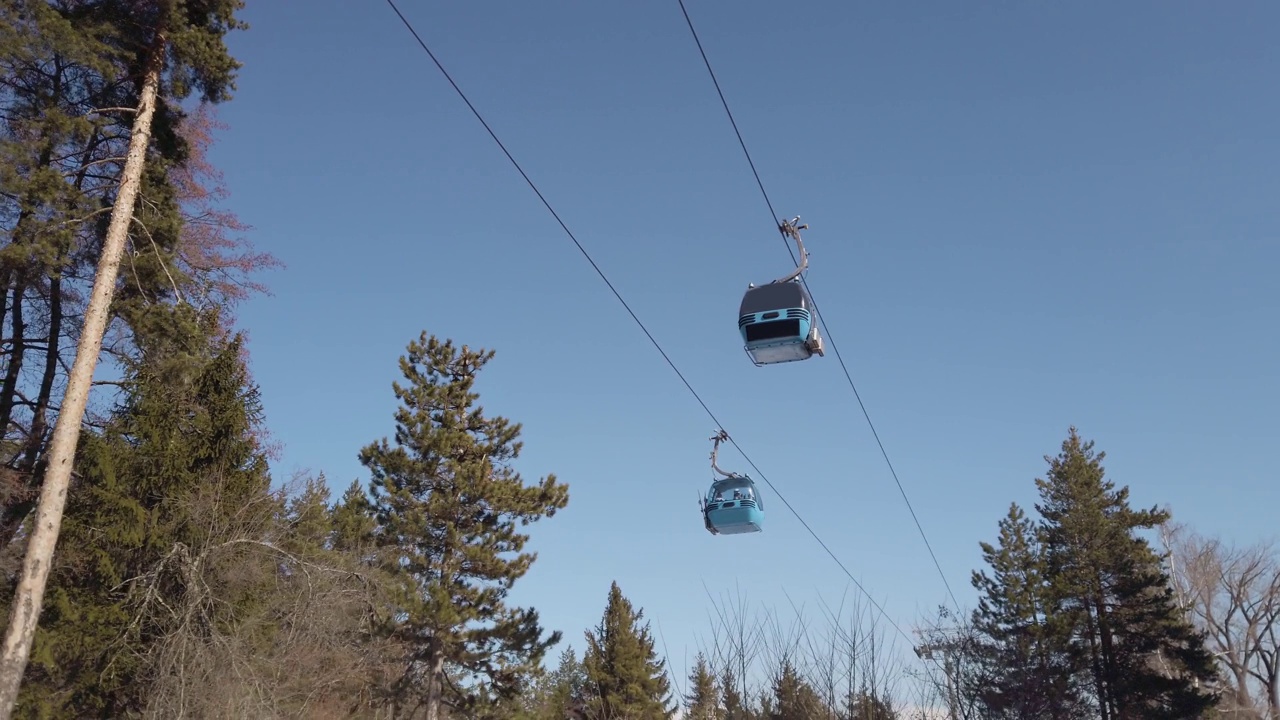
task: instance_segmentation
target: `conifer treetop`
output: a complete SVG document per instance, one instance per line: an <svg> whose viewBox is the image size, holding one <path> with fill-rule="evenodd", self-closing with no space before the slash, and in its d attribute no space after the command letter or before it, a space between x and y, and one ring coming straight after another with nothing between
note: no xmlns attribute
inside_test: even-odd
<svg viewBox="0 0 1280 720"><path fill-rule="evenodd" d="M383 438L365 447L358 456L371 475L369 513L377 525L372 535L386 569L404 579L403 619L395 631L429 670L428 704L447 687L453 705L467 708L482 696L509 699L537 669L548 648L560 641L559 630L545 637L536 609L508 607L505 600L513 584L528 572L537 555L523 550L529 538L520 528L557 512L568 504L568 488L550 474L529 486L509 463L520 455L520 425L503 417L486 415L474 386L477 374L496 353L436 338L423 331L399 361L403 382L392 383L397 400L394 440Z"/></svg>
<svg viewBox="0 0 1280 720"><path fill-rule="evenodd" d="M632 720L670 720L679 708L672 701L664 660L658 657L648 623L643 623L643 609L637 609L623 594L617 582L613 580L601 623L593 630L586 633L587 647L583 662L586 671L588 699L586 716L591 720L613 720L617 718L628 718Z"/></svg>

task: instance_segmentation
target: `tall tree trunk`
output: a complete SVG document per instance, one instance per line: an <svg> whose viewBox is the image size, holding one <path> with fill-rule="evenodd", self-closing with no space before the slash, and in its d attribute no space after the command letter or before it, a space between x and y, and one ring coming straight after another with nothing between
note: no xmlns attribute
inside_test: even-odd
<svg viewBox="0 0 1280 720"><path fill-rule="evenodd" d="M1104 674L1098 646L1098 633L1092 608L1089 602L1082 603L1086 621L1086 630L1090 655L1090 663L1097 697L1099 717L1103 720L1111 720L1110 709L1104 679Z"/></svg>
<svg viewBox="0 0 1280 720"><path fill-rule="evenodd" d="M1110 717L1120 720L1129 716L1127 709L1128 703L1117 696L1116 682L1118 678L1115 656L1114 636L1102 593L1098 592L1094 597L1093 602L1096 609L1103 672L1106 679L1106 691Z"/></svg>
<svg viewBox="0 0 1280 720"><path fill-rule="evenodd" d="M1280 668L1276 667L1280 659L1274 651L1270 651L1263 657L1264 673L1264 680L1266 684L1266 693L1271 718L1280 720Z"/></svg>
<svg viewBox="0 0 1280 720"><path fill-rule="evenodd" d="M8 297L14 275L13 270L4 263L0 263L0 318L4 317L7 312L7 305ZM0 344L3 344L4 338L0 335ZM0 426L0 431L5 430L4 426ZM1 350L0 354L4 354Z"/></svg>
<svg viewBox="0 0 1280 720"><path fill-rule="evenodd" d="M7 435L17 401L17 385L26 350L24 308L25 281L20 277L14 287L15 299L11 308L14 337L13 350L0 391L0 425ZM23 520L28 514L32 505L31 489L34 485L32 477L23 472L19 462L12 462L20 452L14 451L15 458L6 457L3 462L8 466L18 468L0 511L0 548L7 547L16 535ZM33 422L22 442L27 445L31 442L35 419L33 415Z"/></svg>
<svg viewBox="0 0 1280 720"><path fill-rule="evenodd" d="M13 304L9 308L12 337L12 347L4 378L0 386L0 428L7 435L18 400L18 384L26 350L24 307L26 293L29 281L37 269L29 257L17 262L11 270L13 294ZM11 242L13 246L24 245L23 237L34 213L24 209L15 225ZM41 167L47 166L51 157L51 150L45 150L40 157Z"/></svg>
<svg viewBox="0 0 1280 720"><path fill-rule="evenodd" d="M10 280L12 280L14 301L12 330L14 335L14 344L0 396L0 431L7 434L17 400L17 384L25 350L25 324L22 317L24 297L29 280L36 272L30 259L20 259L14 266L6 268L6 298ZM23 236L35 213L32 209L38 202L36 189L30 189L15 224L10 243L15 246L24 243ZM45 139L32 171L44 170L52 164L55 148L54 137L51 132ZM54 82L50 93L56 103L62 91L62 64L60 58L55 58Z"/></svg>
<svg viewBox="0 0 1280 720"><path fill-rule="evenodd" d="M443 649L433 648L430 656L429 665L428 695L426 703L426 720L440 720L441 714L442 688L444 677L444 656ZM438 641L433 639L433 645L437 645Z"/></svg>
<svg viewBox="0 0 1280 720"><path fill-rule="evenodd" d="M71 250L69 242L61 242L49 273L48 330L43 372L34 406L31 412L31 422L21 457L14 465L25 494L9 503L0 512L0 547L5 547L11 542L35 505L35 495L29 491L38 485L37 465L47 452L48 415L52 405L54 385L60 365L61 351L61 339L65 317L62 304L62 282ZM72 185L77 192L81 191L91 167L92 152L102 139L96 132L89 140L82 156L81 166Z"/></svg>
<svg viewBox="0 0 1280 720"><path fill-rule="evenodd" d="M25 274L30 270L20 270L13 289L14 299L11 309L11 328L13 335L13 343L4 378L0 386L0 426L7 436L17 402L17 387L26 351L24 307L26 289Z"/></svg>
<svg viewBox="0 0 1280 720"><path fill-rule="evenodd" d="M0 652L0 720L11 720L32 646L66 502L75 455L92 380L101 349L119 269L142 178L165 55L167 40L164 28L159 28L147 59L129 150L89 301L75 359L49 449L47 469L19 582L12 601L8 628Z"/></svg>
<svg viewBox="0 0 1280 720"><path fill-rule="evenodd" d="M27 257L4 268L5 299L11 286L13 291L13 307L7 308L12 314L13 345L0 394L0 430L7 438L18 401L18 386L27 348L23 310L26 290L30 279L38 275L41 269ZM19 470L14 480L13 494L0 511L0 547L8 546L33 504L30 489L34 487L33 477ZM15 246L23 243L28 228L36 213L33 209L39 204L36 190L32 189L28 193L13 230L10 243ZM56 143L54 134L49 131L32 171L47 169L52 163ZM63 88L62 81L63 66L60 58L55 57L55 71L50 96L56 104ZM4 462L17 466L15 458L5 457ZM23 444L31 442L31 429L29 429ZM35 244L35 232L24 241Z"/></svg>
<svg viewBox="0 0 1280 720"><path fill-rule="evenodd" d="M49 317L48 322L47 347L42 378L32 415L30 429L19 467L24 476L34 477L34 470L45 444L49 408L52 401L52 391L57 372L63 319L62 304L62 268L59 266L50 279ZM58 260L60 265L66 256L60 253Z"/></svg>

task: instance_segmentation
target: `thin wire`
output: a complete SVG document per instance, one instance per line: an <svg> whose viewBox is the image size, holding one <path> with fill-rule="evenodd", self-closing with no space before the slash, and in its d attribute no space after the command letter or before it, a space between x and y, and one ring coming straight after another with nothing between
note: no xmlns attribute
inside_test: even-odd
<svg viewBox="0 0 1280 720"><path fill-rule="evenodd" d="M659 634L663 647L663 652L665 660L664 665L664 673L668 675L671 679L671 685L674 686L678 696L683 698L684 694L681 681L677 676L670 664L670 654L662 627L661 619L657 617ZM687 664L687 654L686 656L686 666Z"/></svg>
<svg viewBox="0 0 1280 720"><path fill-rule="evenodd" d="M723 431L724 426L682 373L581 244L487 123L396 5L394 0L386 0L398 17L484 127L496 143L609 288L715 424ZM911 638L887 613L884 609L853 575L838 557L756 465L731 435L728 440L739 452L761 480L769 487L856 586L872 603L886 620L905 638L910 642Z"/></svg>
<svg viewBox="0 0 1280 720"><path fill-rule="evenodd" d="M775 225L780 224L780 219L773 207L764 185L747 148L745 141L729 108L727 101L705 51L693 26L692 21L682 0L680 0L680 6L717 92L724 107L746 157ZM793 252L792 259L798 264ZM791 252L789 243L786 248Z"/></svg>
<svg viewBox="0 0 1280 720"><path fill-rule="evenodd" d="M901 481L879 436L843 358L804 276L799 279L814 304L814 312L849 385L870 428L886 463L942 581L952 601L959 611L960 606ZM725 97L683 0L677 0L709 74L763 196L775 224L780 224L780 220L776 213ZM800 264L785 234L781 239L793 262Z"/></svg>

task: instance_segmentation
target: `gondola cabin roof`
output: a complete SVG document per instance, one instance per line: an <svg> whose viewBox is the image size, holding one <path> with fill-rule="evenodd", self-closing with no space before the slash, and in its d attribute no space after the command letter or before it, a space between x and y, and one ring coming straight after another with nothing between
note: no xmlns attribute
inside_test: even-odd
<svg viewBox="0 0 1280 720"><path fill-rule="evenodd" d="M812 303L803 286L797 282L786 282L782 283L772 283L748 289L744 295L740 307L739 315L744 315L775 310L791 308L802 308L812 311Z"/></svg>
<svg viewBox="0 0 1280 720"><path fill-rule="evenodd" d="M711 488L711 493L721 492L726 490L730 490L746 488L754 488L754 482L749 478L741 476L732 478L726 478L714 481Z"/></svg>

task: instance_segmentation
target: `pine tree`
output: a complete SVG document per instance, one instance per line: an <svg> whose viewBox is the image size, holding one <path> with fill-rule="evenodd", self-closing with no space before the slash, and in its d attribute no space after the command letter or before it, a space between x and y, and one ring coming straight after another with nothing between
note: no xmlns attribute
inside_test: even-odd
<svg viewBox="0 0 1280 720"><path fill-rule="evenodd" d="M664 661L658 658L648 624L641 625L643 610L636 610L623 594L615 580L611 586L605 611L600 624L591 632L585 633L588 645L584 658L588 695L586 716L590 720L670 720L678 708L671 705L671 694Z"/></svg>
<svg viewBox="0 0 1280 720"><path fill-rule="evenodd" d="M699 652L695 659L695 665L689 676L689 691L685 698L686 710L684 717L688 720L723 720L724 713L720 706L720 688L703 654Z"/></svg>
<svg viewBox="0 0 1280 720"><path fill-rule="evenodd" d="M1202 689L1216 678L1216 669L1201 637L1178 612L1171 587L1158 556L1137 531L1151 529L1168 520L1169 514L1158 509L1132 510L1128 503L1128 487L1116 489L1101 464L1106 454L1093 451L1094 442L1082 440L1073 426L1057 457L1045 457L1050 466L1046 479L1036 479L1042 501L1036 506L1042 517L1037 534L1044 549L1045 573L1055 610L1073 634L1072 650L1085 670L1102 720L1116 720L1202 717L1218 704L1216 695Z"/></svg>
<svg viewBox="0 0 1280 720"><path fill-rule="evenodd" d="M376 536L386 566L404 578L407 588L395 637L412 648L412 669L401 686L402 701L425 687L424 703L427 720L439 720L444 705L465 709L485 699L507 700L520 694L524 681L561 636L558 631L544 638L537 610L508 607L504 601L513 584L528 571L537 555L522 551L528 539L517 527L551 516L568 504L568 489L551 475L529 487L507 463L519 457L521 426L499 416L487 417L472 389L478 374L495 352L458 347L422 332L399 361L406 384L392 383L398 400L394 444L384 438L363 448L359 459L371 471L372 512L377 525ZM446 672L457 673L463 684L446 682Z"/></svg>
<svg viewBox="0 0 1280 720"><path fill-rule="evenodd" d="M1035 526L1015 502L999 525L999 546L980 542L984 560L992 572L974 571L971 584L981 593L978 607L973 613L973 628L979 636L974 659L986 670L962 691L982 705L987 718L1012 718L1044 717L1058 719L1080 717L1083 710L1073 682L1074 667L1069 656L1069 636L1065 635L1049 598L1040 546L1037 541Z"/></svg>

